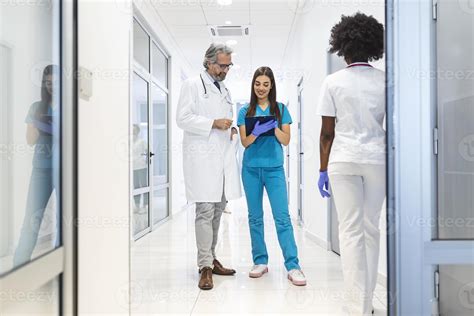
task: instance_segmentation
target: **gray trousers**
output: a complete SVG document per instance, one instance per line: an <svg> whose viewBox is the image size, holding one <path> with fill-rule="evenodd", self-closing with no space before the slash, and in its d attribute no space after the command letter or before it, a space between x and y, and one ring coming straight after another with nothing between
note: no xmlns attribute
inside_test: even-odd
<svg viewBox="0 0 474 316"><path fill-rule="evenodd" d="M215 249L217 244L218 234L220 224L221 216L227 204L224 193L223 193L221 202L215 203L196 203L196 210L195 227L197 250L198 250L197 261L199 269L206 267L213 267L212 262L216 258Z"/></svg>

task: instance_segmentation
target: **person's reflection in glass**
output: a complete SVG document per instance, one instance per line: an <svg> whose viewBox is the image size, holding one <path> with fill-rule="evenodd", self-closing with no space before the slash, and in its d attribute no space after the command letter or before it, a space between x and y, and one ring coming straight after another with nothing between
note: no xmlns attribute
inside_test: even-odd
<svg viewBox="0 0 474 316"><path fill-rule="evenodd" d="M147 177L148 179L147 145L144 139L140 138L140 128L138 124L133 124L133 173L134 177L133 181L134 185L134 189L144 188L148 186ZM140 195L136 195L134 198L134 207L136 213L140 213ZM144 203L145 205L149 202L146 194L144 196Z"/></svg>
<svg viewBox="0 0 474 316"><path fill-rule="evenodd" d="M28 145L34 147L33 165L27 198L25 215L22 226L19 242L14 255L13 263L15 267L23 264L29 261L36 245L40 228L48 202L54 190L57 186L59 177L59 147L59 121L58 94L59 70L57 65L48 65L43 71L41 89L41 100L36 102L31 105L25 120L27 127L26 138ZM56 216L57 229L55 243L55 247L59 247L60 241L59 198L59 192L56 192L56 204L53 212Z"/></svg>

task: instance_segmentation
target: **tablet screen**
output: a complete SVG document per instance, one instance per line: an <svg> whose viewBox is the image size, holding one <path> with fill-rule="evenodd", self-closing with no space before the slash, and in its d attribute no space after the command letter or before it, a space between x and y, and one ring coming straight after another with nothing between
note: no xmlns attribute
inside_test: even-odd
<svg viewBox="0 0 474 316"><path fill-rule="evenodd" d="M253 130L257 121L259 121L261 125L262 124L272 120L276 120L275 116L258 116L254 117L247 117L245 118L246 136L249 136ZM275 135L274 130L273 128L265 133L264 133L259 136L273 136Z"/></svg>

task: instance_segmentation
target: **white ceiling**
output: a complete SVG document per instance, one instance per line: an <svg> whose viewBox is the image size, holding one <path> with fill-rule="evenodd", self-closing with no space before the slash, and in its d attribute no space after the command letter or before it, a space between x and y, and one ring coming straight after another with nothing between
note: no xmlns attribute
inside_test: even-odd
<svg viewBox="0 0 474 316"><path fill-rule="evenodd" d="M211 42L224 42L230 39L235 39L239 42L234 47L236 54L233 58L233 62L236 66L229 74L227 82L234 87L239 83L247 82L249 84L254 71L260 66L271 66L275 72L280 70L297 12L298 2L303 0L233 0L230 6L220 6L216 0L165 0L152 2L173 37L187 60L194 68L196 72L201 70L203 55ZM231 21L233 25L250 25L250 36L244 37L212 37L209 31L208 26L226 25L225 21ZM243 88L242 98L248 96L248 92Z"/></svg>

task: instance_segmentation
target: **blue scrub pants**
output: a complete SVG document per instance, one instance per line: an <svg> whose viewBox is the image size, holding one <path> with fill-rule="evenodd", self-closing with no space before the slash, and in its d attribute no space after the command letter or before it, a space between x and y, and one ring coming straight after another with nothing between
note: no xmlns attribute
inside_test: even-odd
<svg viewBox="0 0 474 316"><path fill-rule="evenodd" d="M13 263L15 267L19 266L31 260L31 256L36 245L41 224L43 220L45 210L48 202L54 189L58 187L54 177L53 168L39 168L33 167L29 186L26 210L20 236L19 242L14 255ZM56 192L57 202L55 211L57 219L57 237L55 241L55 248L59 247L60 243L61 229L60 215L59 211L60 207L58 198L59 192Z"/></svg>
<svg viewBox="0 0 474 316"><path fill-rule="evenodd" d="M264 237L263 204L263 190L265 186L271 206L279 242L285 261L285 268L289 271L293 269L300 269L297 253L297 247L295 242L291 220L289 215L286 184L284 170L283 166L277 167L251 167L243 166L242 171L242 178L248 206L248 215L252 249L252 253L254 264L268 264L268 255Z"/></svg>

